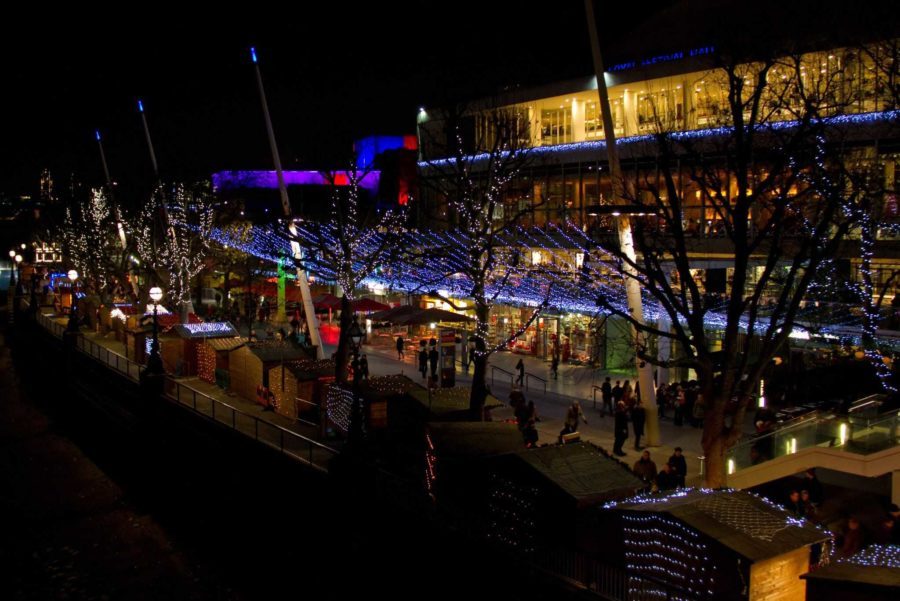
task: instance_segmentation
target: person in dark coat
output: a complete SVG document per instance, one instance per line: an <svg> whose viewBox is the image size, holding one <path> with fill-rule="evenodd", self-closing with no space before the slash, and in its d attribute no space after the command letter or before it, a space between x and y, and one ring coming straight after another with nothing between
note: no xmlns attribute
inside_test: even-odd
<svg viewBox="0 0 900 601"><path fill-rule="evenodd" d="M622 447L628 436L628 416L624 402L619 401L616 408L615 415L614 433L615 439L613 453L621 457L627 455L622 451Z"/></svg>
<svg viewBox="0 0 900 601"><path fill-rule="evenodd" d="M359 363L360 373L361 378L368 380L369 378L369 369L367 357L364 353L360 359Z"/></svg>
<svg viewBox="0 0 900 601"><path fill-rule="evenodd" d="M610 377L607 376L601 386L602 406L602 414L614 415L613 406L612 401L613 401L611 381Z"/></svg>
<svg viewBox="0 0 900 601"><path fill-rule="evenodd" d="M624 390L621 384L620 380L617 380L611 391L613 403L617 405L619 401L621 401L623 396Z"/></svg>
<svg viewBox="0 0 900 601"><path fill-rule="evenodd" d="M632 426L635 438L635 450L641 450L640 440L644 433L644 428L646 417L645 410L640 400L637 400L635 405L632 410Z"/></svg>
<svg viewBox="0 0 900 601"><path fill-rule="evenodd" d="M421 373L424 380L427 377L428 363L428 353L424 347L418 352L419 366L419 370Z"/></svg>
<svg viewBox="0 0 900 601"><path fill-rule="evenodd" d="M681 487L685 487L685 480L687 471L686 460L682 453L682 447L676 447L672 456L671 455L667 463L672 466L676 479L677 486Z"/></svg>
<svg viewBox="0 0 900 601"><path fill-rule="evenodd" d="M432 378L437 378L437 372L439 357L439 353L434 345L429 352L428 357L430 365Z"/></svg>
<svg viewBox="0 0 900 601"><path fill-rule="evenodd" d="M657 473L656 463L651 460L649 451L644 451L640 459L633 465L633 473L640 478L646 483L651 484L656 481Z"/></svg>
<svg viewBox="0 0 900 601"><path fill-rule="evenodd" d="M525 374L525 369L524 364L522 359L520 358L517 363L515 367L518 372L518 376L516 382L519 386L523 386Z"/></svg>
<svg viewBox="0 0 900 601"><path fill-rule="evenodd" d="M670 461L662 466L661 470L657 475L656 482L658 491L672 490L684 485L679 483L679 477L676 472L675 468Z"/></svg>
<svg viewBox="0 0 900 601"><path fill-rule="evenodd" d="M398 355L398 360L403 360L404 354L404 340L402 336L398 336L396 342L396 347Z"/></svg>

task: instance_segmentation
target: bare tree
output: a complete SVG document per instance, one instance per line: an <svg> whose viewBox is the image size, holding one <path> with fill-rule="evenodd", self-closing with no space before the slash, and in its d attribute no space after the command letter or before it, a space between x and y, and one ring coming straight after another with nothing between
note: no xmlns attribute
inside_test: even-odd
<svg viewBox="0 0 900 601"><path fill-rule="evenodd" d="M130 254L127 249L122 248L117 238L117 220L104 191L100 189L92 189L89 197L77 203L74 209L67 207L63 227L63 236L66 254L70 258L86 286L94 288L97 292L101 292L113 281L124 285L128 275Z"/></svg>
<svg viewBox="0 0 900 601"><path fill-rule="evenodd" d="M423 170L423 183L434 193L441 204L437 213L447 221L450 246L423 244L418 261L435 279L434 285L447 284L475 303L475 349L472 359L474 370L470 400L470 412L473 419L481 419L487 395L486 376L489 357L525 331L547 305L552 291L548 284L544 296L519 331L499 337L495 344L489 344L489 315L498 298L511 295L515 284L540 267L532 265L521 244L509 235L535 205L530 195L521 198L514 190L514 185L530 162L528 121L514 110L502 108L476 112L457 107L443 113L437 121L440 131L426 130L428 147L435 156L446 157L438 160L427 160ZM470 119L478 119L473 128ZM421 284L428 290L428 281Z"/></svg>
<svg viewBox="0 0 900 601"><path fill-rule="evenodd" d="M741 436L745 413L757 389L760 374L791 333L801 305L819 269L835 257L845 236L858 220L858 208L866 196L846 166L842 126L830 117L842 114L848 98L841 94L841 70L819 68L818 56L797 56L751 63L729 58L697 84L703 116L714 129L701 134L676 132L657 114L657 128L652 143L631 146L630 151L656 156L656 170L630 173L626 194L638 211L652 216L635 219L635 245L639 255L633 262L615 245L593 251L624 278L627 264L644 291L645 303L658 308L660 323L642 323L632 318L615 288L600 289L597 300L606 311L629 320L639 333L636 350L641 359L663 365L676 364L696 369L705 411L702 445L708 462L707 485L717 488L725 483L725 453ZM733 274L723 296L710 295L694 277L695 269L704 267L710 241L701 236L713 228L721 238L718 251L732 255ZM664 361L648 351L647 337L671 341L680 347L681 359ZM721 342L721 351L712 350L712 331ZM694 198L704 199L700 208Z"/></svg>
<svg viewBox="0 0 900 601"><path fill-rule="evenodd" d="M396 256L404 229L405 215L392 209L378 211L375 203L362 197L360 184L367 173L350 169L346 173L346 186L337 173L325 174L331 183L331 213L327 221L305 221L296 224L297 239L304 251L304 268L321 279L337 282L343 291L341 303L340 334L336 358L336 381L347 382L348 335L353 319L352 303L364 281ZM290 233L286 228L284 234L291 238Z"/></svg>
<svg viewBox="0 0 900 601"><path fill-rule="evenodd" d="M191 280L202 271L209 246L209 236L213 221L213 212L207 184L201 183L190 187L180 184L174 186L171 201L167 201L161 185L156 189L148 202L144 204L132 226L132 233L143 268L157 281L166 285L166 294L178 306L183 321L193 309L191 298ZM168 203L168 216L164 219L163 203Z"/></svg>

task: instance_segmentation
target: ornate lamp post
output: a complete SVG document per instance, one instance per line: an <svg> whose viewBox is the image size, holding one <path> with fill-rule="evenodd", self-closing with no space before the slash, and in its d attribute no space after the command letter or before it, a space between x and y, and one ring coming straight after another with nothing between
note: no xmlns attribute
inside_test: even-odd
<svg viewBox="0 0 900 601"><path fill-rule="evenodd" d="M365 335L360 328L356 314L349 330L348 335L353 355L353 359L351 364L353 372L353 404L351 410L350 439L352 443L356 443L361 440L362 428L362 420L361 403L359 391L359 387L361 376L360 370L359 353L360 347Z"/></svg>
<svg viewBox="0 0 900 601"><path fill-rule="evenodd" d="M159 351L158 328L158 307L163 295L163 291L159 286L150 288L149 294L150 300L153 301L153 323L151 347L146 367L146 372L153 375L158 375L163 373L163 366Z"/></svg>
<svg viewBox="0 0 900 601"><path fill-rule="evenodd" d="M67 327L67 332L78 333L77 304L77 285L76 283L79 276L78 272L72 269L67 272L67 275L72 285L72 302L71 302L69 319Z"/></svg>

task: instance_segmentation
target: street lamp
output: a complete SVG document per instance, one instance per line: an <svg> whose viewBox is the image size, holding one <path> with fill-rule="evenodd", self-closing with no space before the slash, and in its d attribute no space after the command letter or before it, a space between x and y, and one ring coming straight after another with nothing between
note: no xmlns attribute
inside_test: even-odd
<svg viewBox="0 0 900 601"><path fill-rule="evenodd" d="M149 292L150 301L153 301L153 323L151 347L146 369L148 373L157 375L163 373L163 367L159 351L158 328L158 306L163 296L163 292L161 288L157 286L151 288Z"/></svg>
<svg viewBox="0 0 900 601"><path fill-rule="evenodd" d="M72 288L71 293L71 302L69 319L67 327L67 331L75 333L78 333L77 308L77 304L76 283L79 276L78 272L72 269L67 272L67 275L71 283Z"/></svg>
<svg viewBox="0 0 900 601"><path fill-rule="evenodd" d="M23 292L22 289L22 285L21 264L23 260L23 256L20 254L16 254L14 258L16 270L18 281L15 291L16 296L21 296Z"/></svg>
<svg viewBox="0 0 900 601"><path fill-rule="evenodd" d="M17 253L14 249L9 251L10 262L12 263L10 270L10 279L9 290L14 291L16 283L16 278L14 261Z"/></svg>
<svg viewBox="0 0 900 601"><path fill-rule="evenodd" d="M351 408L351 421L350 428L351 442L355 443L360 441L362 425L361 421L362 417L361 413L359 387L361 378L361 374L359 356L359 350L365 335L362 331L359 325L357 316L354 315L353 321L348 332L348 336L353 354L353 359L351 364L353 372L353 404Z"/></svg>

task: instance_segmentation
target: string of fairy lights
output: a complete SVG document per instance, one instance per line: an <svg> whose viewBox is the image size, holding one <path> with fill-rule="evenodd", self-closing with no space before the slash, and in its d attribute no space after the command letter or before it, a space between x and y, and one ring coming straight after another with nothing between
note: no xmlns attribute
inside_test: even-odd
<svg viewBox="0 0 900 601"><path fill-rule="evenodd" d="M837 564L848 564L867 567L879 567L900 569L900 545L886 544L872 544L850 557L838 560Z"/></svg>
<svg viewBox="0 0 900 601"><path fill-rule="evenodd" d="M484 293L496 302L534 308L543 305L570 312L591 315L604 312L597 304L597 296L603 294L607 302L618 311L628 313L620 268L609 253L580 228L570 223L542 228L515 227L497 235L508 257L517 257L516 261L498 265L498 271L508 277L492 279ZM414 259L392 266L383 266L361 281L361 285L375 285L400 292L414 293L440 289L452 297L466 297L471 283L465 273L466 251L472 244L467 232L410 230L399 237L397 244L427 252L429 248L446 251L423 260ZM289 268L294 266L287 250L290 243L282 228L254 226L252 234L240 240L230 236L227 230L212 228L210 238L262 259L276 261L283 257ZM803 336L810 331L829 337L849 338L847 331L858 332L863 320L847 308L822 310L812 301L799 310L796 328ZM308 254L302 261L324 280L337 281L336 271L320 257ZM704 319L709 328L723 328L727 320L724 303L711 305ZM659 308L645 288L643 292L646 319L651 322L660 318ZM302 243L309 235L322 236L321 232L314 233L301 222L296 230ZM832 291L838 284L827 277L816 289ZM381 244L383 234L377 232L367 238L369 246ZM823 312L827 315L827 323L820 323ZM766 317L762 315L757 324L766 324ZM581 254L581 267L573 267Z"/></svg>
<svg viewBox="0 0 900 601"><path fill-rule="evenodd" d="M522 552L533 552L536 548L536 532L539 489L531 485L519 483L508 477L492 472L490 493L488 538Z"/></svg>
<svg viewBox="0 0 900 601"><path fill-rule="evenodd" d="M874 125L893 122L900 118L900 110L890 110L856 114L848 114L812 119L808 124L832 127L846 125ZM567 154L606 152L606 140L587 141L531 148L526 151L534 157L556 157ZM733 136L734 128L729 126L718 127L668 133L672 140L678 142ZM794 120L768 121L757 125L756 130L761 132L770 131L775 132L789 130L799 126L801 122ZM639 145L657 141L655 133L616 138L616 146ZM499 153L482 153L465 157L468 164L477 165L490 159L507 158L511 151ZM418 166L423 169L446 167L451 166L460 159L453 157L444 159L421 161ZM521 153L521 150L512 151Z"/></svg>
<svg viewBox="0 0 900 601"><path fill-rule="evenodd" d="M326 395L326 405L327 419L345 433L350 432L350 423L353 400L353 391L333 383L328 388Z"/></svg>

